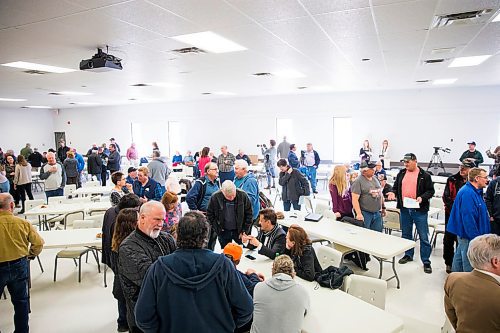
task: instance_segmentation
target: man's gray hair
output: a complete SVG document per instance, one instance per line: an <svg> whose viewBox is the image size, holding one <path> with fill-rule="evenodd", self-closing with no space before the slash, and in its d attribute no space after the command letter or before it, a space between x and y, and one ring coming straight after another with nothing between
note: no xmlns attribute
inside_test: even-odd
<svg viewBox="0 0 500 333"><path fill-rule="evenodd" d="M224 181L221 187L221 191L225 194L227 195L231 195L236 193L236 187L232 181L231 180L227 180L225 181Z"/></svg>
<svg viewBox="0 0 500 333"><path fill-rule="evenodd" d="M237 166L241 167L243 169L248 170L248 164L245 160L241 159L237 159L236 161L235 159L234 165Z"/></svg>
<svg viewBox="0 0 500 333"><path fill-rule="evenodd" d="M11 194L7 193L0 193L0 210L9 210L10 208L10 203L14 201L14 200Z"/></svg>
<svg viewBox="0 0 500 333"><path fill-rule="evenodd" d="M165 210L165 209L164 205L160 202L156 201L152 200L154 201L149 201L143 204L140 209L140 215L149 215L153 209L158 208Z"/></svg>
<svg viewBox="0 0 500 333"><path fill-rule="evenodd" d="M478 236L470 242L467 254L470 263L472 267L476 269L487 270L491 268L491 260L495 257L500 258L500 236L493 234L487 234Z"/></svg>

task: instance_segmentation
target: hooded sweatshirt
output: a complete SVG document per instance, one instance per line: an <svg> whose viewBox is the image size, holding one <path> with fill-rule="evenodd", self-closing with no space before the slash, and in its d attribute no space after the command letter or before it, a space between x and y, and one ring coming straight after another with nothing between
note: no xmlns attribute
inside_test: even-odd
<svg viewBox="0 0 500 333"><path fill-rule="evenodd" d="M263 333L267 332L280 333L300 333L302 326L304 317L309 309L310 305L309 295L303 286L297 284L289 275L282 273L277 273L270 279L260 283L254 288L254 314L251 333Z"/></svg>
<svg viewBox="0 0 500 333"><path fill-rule="evenodd" d="M259 215L260 208L259 193L258 183L253 174L249 173L241 178L235 177L234 182L235 186L241 189L246 192L252 204L253 217L254 221Z"/></svg>
<svg viewBox="0 0 500 333"><path fill-rule="evenodd" d="M232 262L222 254L216 254L206 249L178 249L172 254L161 257L151 266L144 280L135 310L137 326L146 333L150 332L217 333L231 333L251 320L253 309L252 300Z"/></svg>

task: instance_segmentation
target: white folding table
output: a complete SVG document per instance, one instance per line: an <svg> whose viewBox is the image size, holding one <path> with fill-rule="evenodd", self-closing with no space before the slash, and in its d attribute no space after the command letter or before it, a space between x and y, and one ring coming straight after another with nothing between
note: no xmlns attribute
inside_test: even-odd
<svg viewBox="0 0 500 333"><path fill-rule="evenodd" d="M73 229L61 230L41 231L39 232L40 236L44 239L44 249L62 248L71 247L91 247L100 246L102 242L102 239L96 237L98 233L102 233L100 228L89 228L87 229Z"/></svg>

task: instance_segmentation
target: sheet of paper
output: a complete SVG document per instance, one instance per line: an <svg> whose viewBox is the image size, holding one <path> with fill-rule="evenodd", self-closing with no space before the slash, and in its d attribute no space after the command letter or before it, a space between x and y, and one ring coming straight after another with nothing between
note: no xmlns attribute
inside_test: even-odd
<svg viewBox="0 0 500 333"><path fill-rule="evenodd" d="M403 200L403 207L408 208L420 208L420 204L414 199L406 197L404 197Z"/></svg>

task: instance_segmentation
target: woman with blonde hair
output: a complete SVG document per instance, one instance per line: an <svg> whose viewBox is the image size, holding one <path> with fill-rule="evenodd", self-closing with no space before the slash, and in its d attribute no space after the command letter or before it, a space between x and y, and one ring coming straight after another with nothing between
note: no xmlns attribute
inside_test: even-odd
<svg viewBox="0 0 500 333"><path fill-rule="evenodd" d="M32 183L32 169L31 164L27 162L25 157L23 155L19 155L17 159L17 164L15 167L15 173L13 182L14 188L17 192L19 196L22 203L22 209L18 214L23 214L25 210L26 193L30 201L34 199L32 193L31 189Z"/></svg>
<svg viewBox="0 0 500 333"><path fill-rule="evenodd" d="M338 165L334 167L333 173L329 181L329 189L332 201L332 210L336 216L339 220L346 216L350 217L354 217L352 211L353 208L352 203L352 197L350 187L350 185L347 180L347 176L346 167L343 165Z"/></svg>
<svg viewBox="0 0 500 333"><path fill-rule="evenodd" d="M294 268L297 276L308 281L313 281L316 273L321 272L321 267L315 253L312 243L304 229L300 226L296 224L292 224L288 229L286 237L286 247L285 254L290 256L290 257L294 263Z"/></svg>
<svg viewBox="0 0 500 333"><path fill-rule="evenodd" d="M383 169L389 169L390 167L389 150L388 141L389 140L385 139L382 144L382 148L379 155L379 159L381 160Z"/></svg>
<svg viewBox="0 0 500 333"><path fill-rule="evenodd" d="M360 157L360 163L363 163L363 161L370 161L372 154L372 150L370 146L369 140L364 140L362 148L361 147L359 155Z"/></svg>

